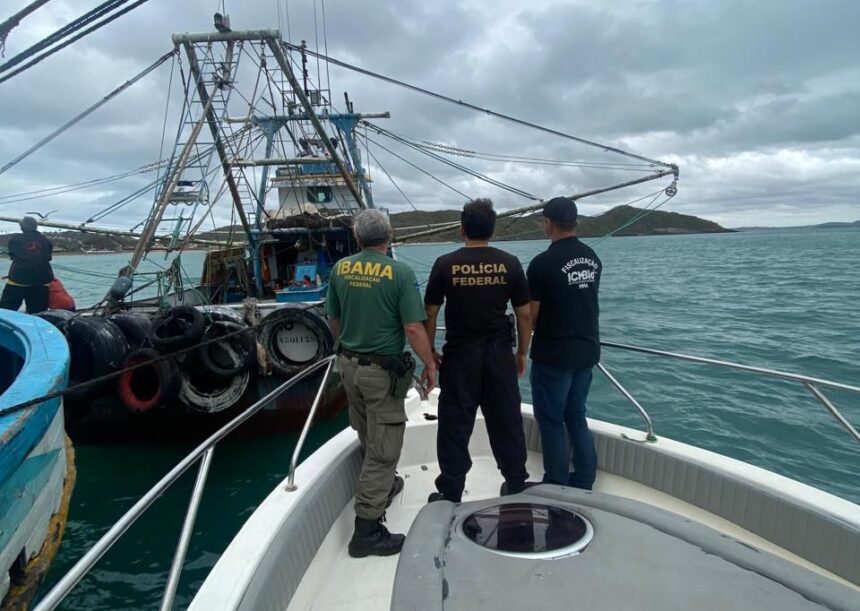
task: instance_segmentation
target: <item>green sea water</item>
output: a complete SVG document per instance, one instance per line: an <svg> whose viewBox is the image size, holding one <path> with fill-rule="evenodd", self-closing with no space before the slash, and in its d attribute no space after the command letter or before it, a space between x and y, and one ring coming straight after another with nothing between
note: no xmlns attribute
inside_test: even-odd
<svg viewBox="0 0 860 611"><path fill-rule="evenodd" d="M711 357L821 377L856 385L860 384L860 230L770 231L731 234L607 239L594 246L605 265L601 288L601 331L603 339ZM601 360L650 412L658 435L674 438L761 466L860 503L860 448L801 385L716 368L606 349ZM218 446L182 579L178 601L183 608L242 523L286 473L296 435L259 440L244 438L239 435ZM48 581L53 583L109 526L190 448L155 440L144 446L77 446L78 477L66 535ZM62 608L69 609L157 609L194 476L190 474L149 512L80 584ZM114 275L126 258L122 255L57 257L57 273L82 306L104 295L108 280L88 274ZM642 422L629 404L597 373L588 406L590 416L638 428ZM398 250L401 258L411 264L423 282L434 259L458 245L416 245ZM849 419L860 427L860 396L826 391ZM531 241L500 243L526 263L548 243ZM307 452L346 425L344 417L315 426ZM187 253L182 260L191 279L199 275L202 253ZM525 401L531 399L526 377L522 384Z"/></svg>

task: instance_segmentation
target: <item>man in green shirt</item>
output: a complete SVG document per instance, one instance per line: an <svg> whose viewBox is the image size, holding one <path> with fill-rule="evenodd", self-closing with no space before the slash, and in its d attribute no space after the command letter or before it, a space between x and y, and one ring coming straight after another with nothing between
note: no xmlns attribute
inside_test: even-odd
<svg viewBox="0 0 860 611"><path fill-rule="evenodd" d="M386 256L392 233L387 216L378 210L364 210L355 217L354 228L356 239L363 250L359 254L339 260L332 270L326 305L334 334L339 340L340 349L339 364L343 383L349 402L350 425L357 431L364 457L355 495L355 533L349 545L350 556L391 555L400 552L405 536L401 534L391 534L382 523L386 508L403 487L403 480L394 472L400 457L406 420L403 394L397 380L408 380L412 370L398 370L404 359L403 351L407 340L424 365L421 383L428 392L435 386L436 367L423 323L427 317L415 275L409 266Z"/></svg>

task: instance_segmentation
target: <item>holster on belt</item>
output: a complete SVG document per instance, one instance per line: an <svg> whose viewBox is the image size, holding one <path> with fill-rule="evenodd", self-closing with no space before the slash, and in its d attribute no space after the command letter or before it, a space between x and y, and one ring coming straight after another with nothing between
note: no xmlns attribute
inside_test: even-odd
<svg viewBox="0 0 860 611"><path fill-rule="evenodd" d="M339 352L351 358L356 358L360 365L376 364L388 372L391 380L390 394L397 399L404 399L412 385L413 377L416 367L416 363L410 352L404 352L398 355L382 355L363 353L356 353L341 347Z"/></svg>
<svg viewBox="0 0 860 611"><path fill-rule="evenodd" d="M410 352L405 352L400 355L390 357L389 367L382 366L387 369L391 378L391 393L394 398L399 399L404 399L411 387L416 366L415 361Z"/></svg>

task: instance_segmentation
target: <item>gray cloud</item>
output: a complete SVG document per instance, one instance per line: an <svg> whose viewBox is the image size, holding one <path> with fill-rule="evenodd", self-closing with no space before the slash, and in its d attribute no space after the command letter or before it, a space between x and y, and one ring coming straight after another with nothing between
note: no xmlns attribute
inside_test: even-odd
<svg viewBox="0 0 860 611"><path fill-rule="evenodd" d="M860 164L860 44L854 30L860 19L860 4L849 0L827 2L727 0L705 3L692 0L607 2L498 1L360 3L348 0L330 0L325 4L329 52L334 56L416 84L565 131L681 165L680 193L667 208L708 217L725 224L792 224L860 218L857 195ZM0 163L4 163L170 49L170 32L210 29L213 1L154 1L0 87ZM106 176L135 168L159 158L169 64L0 178L0 196ZM362 110L391 110L392 119L379 123L398 133L485 152L595 161L619 161L614 157L431 100L339 69L331 69L333 99L340 106L344 89ZM630 173L496 163L464 158L461 162L544 198L614 181ZM64 220L81 220L146 183L148 174L53 198L17 204L0 204L0 214L58 208ZM371 149L418 208L458 206L462 198L381 150ZM84 0L55 0L14 30L7 44L7 58L92 6ZM287 28L283 2L280 15L275 0L228 2L234 28ZM468 195L491 195L502 208L527 202L399 148L398 152L426 167ZM290 35L316 45L312 2L290 3ZM376 199L395 210L409 207L373 162ZM648 186L583 202L583 211L592 213L640 196L656 187ZM117 225L137 223L152 200L144 199L105 221ZM6 0L3 14L19 9L26 0ZM167 123L171 143L178 118L174 112ZM222 205L216 218L227 221L230 211Z"/></svg>

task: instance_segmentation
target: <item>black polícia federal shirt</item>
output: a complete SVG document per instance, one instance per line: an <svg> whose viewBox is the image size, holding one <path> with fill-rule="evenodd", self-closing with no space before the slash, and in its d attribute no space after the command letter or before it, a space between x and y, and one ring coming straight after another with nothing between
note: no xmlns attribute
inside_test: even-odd
<svg viewBox="0 0 860 611"><path fill-rule="evenodd" d="M552 243L547 250L535 257L529 266L527 275L532 299L540 303L531 350L531 359L537 363L564 369L579 369L593 367L600 360L599 317L598 292L602 263L593 250L575 237L567 237Z"/></svg>
<svg viewBox="0 0 860 611"><path fill-rule="evenodd" d="M515 308L528 304L530 299L527 281L521 264L515 256L496 248L488 247L463 247L436 260L431 271L425 293L425 304L445 306L446 341L444 349L449 351L460 346L488 341L499 338L511 339L511 326L506 311L509 302Z"/></svg>

